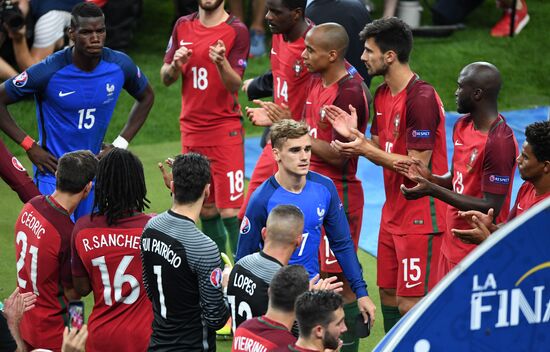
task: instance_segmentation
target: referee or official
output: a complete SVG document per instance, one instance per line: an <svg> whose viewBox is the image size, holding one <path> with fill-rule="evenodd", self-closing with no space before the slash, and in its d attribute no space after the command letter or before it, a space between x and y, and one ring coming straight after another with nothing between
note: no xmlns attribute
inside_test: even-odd
<svg viewBox="0 0 550 352"><path fill-rule="evenodd" d="M173 195L173 203L171 209L151 219L146 226L142 238L141 249L144 285L152 302L154 315L153 330L148 351L216 351L216 330L224 326L229 316L229 310L223 297L221 260L218 248L212 240L198 229L196 225L204 199L208 196L210 185L210 166L208 160L203 156L192 152L178 157L173 162L171 188Z"/></svg>

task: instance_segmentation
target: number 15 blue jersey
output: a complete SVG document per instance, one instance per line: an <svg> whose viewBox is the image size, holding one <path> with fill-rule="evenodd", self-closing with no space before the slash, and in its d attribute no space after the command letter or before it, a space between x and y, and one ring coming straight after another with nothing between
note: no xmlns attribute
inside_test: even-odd
<svg viewBox="0 0 550 352"><path fill-rule="evenodd" d="M139 96L148 84L145 76L126 54L106 48L104 48L100 62L92 72L82 71L72 63L72 48L68 48L53 54L16 77L5 82L6 91L13 101L18 101L27 96L34 94L39 132L39 144L57 158L68 152L79 150L89 150L95 154L99 153L101 146L122 88L126 89L133 97ZM39 175L38 179L47 178L49 182L55 179L53 174Z"/></svg>

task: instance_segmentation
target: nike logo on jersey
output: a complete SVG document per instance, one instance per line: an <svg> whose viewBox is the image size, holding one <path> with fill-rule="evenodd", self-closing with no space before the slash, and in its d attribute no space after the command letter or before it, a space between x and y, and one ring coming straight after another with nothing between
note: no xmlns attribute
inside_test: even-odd
<svg viewBox="0 0 550 352"><path fill-rule="evenodd" d="M338 260L334 260L326 259L325 262L326 265L331 265L338 262L336 261Z"/></svg>
<svg viewBox="0 0 550 352"><path fill-rule="evenodd" d="M376 112L376 116L380 116L383 114L380 112Z"/></svg>
<svg viewBox="0 0 550 352"><path fill-rule="evenodd" d="M417 286L421 284L422 284L422 282L418 282L414 284L409 284L409 283L408 281L405 285L407 289L408 288L409 289Z"/></svg>
<svg viewBox="0 0 550 352"><path fill-rule="evenodd" d="M458 140L456 140L454 145L457 146L463 146L462 142L461 144Z"/></svg>
<svg viewBox="0 0 550 352"><path fill-rule="evenodd" d="M519 210L524 210L520 205L519 203L517 206L518 211Z"/></svg>
<svg viewBox="0 0 550 352"><path fill-rule="evenodd" d="M243 196L243 193L239 193L238 195L230 195L230 201L234 201L238 199Z"/></svg>
<svg viewBox="0 0 550 352"><path fill-rule="evenodd" d="M59 93L59 97L64 97L72 94L76 92L76 91L65 92L61 91Z"/></svg>
<svg viewBox="0 0 550 352"><path fill-rule="evenodd" d="M277 55L277 54L273 49L272 47L270 53L273 55Z"/></svg>
<svg viewBox="0 0 550 352"><path fill-rule="evenodd" d="M307 101L306 100L306 105L311 105L312 103L313 102Z"/></svg>
<svg viewBox="0 0 550 352"><path fill-rule="evenodd" d="M180 46L190 45L194 43L192 42L186 42L182 40L181 40L179 44L180 44Z"/></svg>

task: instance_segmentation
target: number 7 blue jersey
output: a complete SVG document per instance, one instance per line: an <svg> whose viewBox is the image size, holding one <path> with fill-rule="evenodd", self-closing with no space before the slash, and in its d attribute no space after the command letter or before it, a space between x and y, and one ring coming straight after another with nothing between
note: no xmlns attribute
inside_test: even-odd
<svg viewBox="0 0 550 352"><path fill-rule="evenodd" d="M288 264L299 264L304 266L312 277L319 272L319 248L322 237L321 228L324 228L331 247L352 289L356 294L358 298L367 295L366 284L362 276L362 272L352 240L347 219L345 214L334 183L328 178L317 173L310 171L306 177L306 183L301 193L291 193L279 185L274 176L265 181L251 196L241 227L236 258L236 261L249 254L257 251L261 244L261 229L265 227L268 215L273 208L281 204L292 204L301 209L304 215L304 231L301 245L295 250Z"/></svg>
<svg viewBox="0 0 550 352"><path fill-rule="evenodd" d="M139 96L148 84L145 76L126 54L106 48L103 49L102 59L92 72L82 71L72 63L72 48L68 48L51 55L18 76L5 82L6 91L13 101L18 101L27 96L34 94L39 132L39 144L57 158L68 152L79 150L89 150L95 154L99 152L120 93L123 87L134 97ZM53 174L39 175L37 179L46 178L50 182L55 179Z"/></svg>

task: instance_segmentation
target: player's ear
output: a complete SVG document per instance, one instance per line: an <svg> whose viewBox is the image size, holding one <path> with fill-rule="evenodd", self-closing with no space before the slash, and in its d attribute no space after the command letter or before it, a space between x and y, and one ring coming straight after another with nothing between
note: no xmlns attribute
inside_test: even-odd
<svg viewBox="0 0 550 352"><path fill-rule="evenodd" d="M91 181L84 187L83 192L83 199L87 197L91 191L93 184L93 182Z"/></svg>
<svg viewBox="0 0 550 352"><path fill-rule="evenodd" d="M391 64L397 61L397 56L396 52L392 50L389 50L383 54L385 62L388 64Z"/></svg>
<svg viewBox="0 0 550 352"><path fill-rule="evenodd" d="M296 243L296 248L299 248L301 245L303 238L302 234L301 233L297 235L295 245Z"/></svg>
<svg viewBox="0 0 550 352"><path fill-rule="evenodd" d="M266 227L263 227L261 231L262 240L265 242L267 231Z"/></svg>
<svg viewBox="0 0 550 352"><path fill-rule="evenodd" d="M170 181L170 190L173 195L174 193L174 181Z"/></svg>
<svg viewBox="0 0 550 352"><path fill-rule="evenodd" d="M210 183L209 183L205 186L204 193L204 199L207 199L209 197L210 193Z"/></svg>
<svg viewBox="0 0 550 352"><path fill-rule="evenodd" d="M314 327L312 331L312 335L316 337L318 339L323 339L324 335L325 328L321 325L319 324Z"/></svg>
<svg viewBox="0 0 550 352"><path fill-rule="evenodd" d="M280 161L279 151L278 148L272 148L272 150L273 156L275 161L278 162Z"/></svg>

